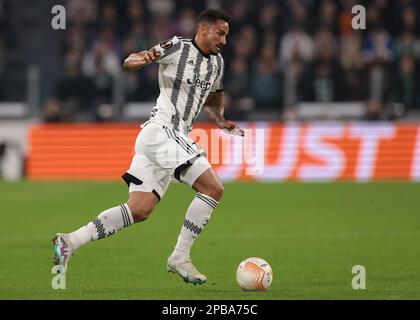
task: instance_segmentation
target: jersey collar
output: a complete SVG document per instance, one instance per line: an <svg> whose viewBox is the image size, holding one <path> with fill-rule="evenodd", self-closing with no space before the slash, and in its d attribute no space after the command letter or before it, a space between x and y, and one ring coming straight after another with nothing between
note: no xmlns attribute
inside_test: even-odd
<svg viewBox="0 0 420 320"><path fill-rule="evenodd" d="M197 50L205 57L208 59L210 59L210 55L203 52L196 43L194 38L193 40L192 38L192 43Z"/></svg>

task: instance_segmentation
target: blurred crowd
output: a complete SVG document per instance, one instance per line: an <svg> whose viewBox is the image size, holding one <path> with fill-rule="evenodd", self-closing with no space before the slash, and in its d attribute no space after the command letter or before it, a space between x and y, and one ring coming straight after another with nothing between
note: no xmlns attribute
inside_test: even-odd
<svg viewBox="0 0 420 320"><path fill-rule="evenodd" d="M9 49L13 46L13 39L12 28L10 28L10 20L9 9L8 4L0 0L0 101L2 101L4 96L5 85L6 79L6 75L5 68L6 70L7 57Z"/></svg>
<svg viewBox="0 0 420 320"><path fill-rule="evenodd" d="M212 0L117 0L113 1L87 0L67 0L66 4L68 25L59 50L64 72L55 89L55 96L45 104L45 119L51 121L63 119L62 110L86 110L95 114L100 119L112 114L112 106L117 101L115 88L120 87L123 101L153 101L158 97L157 65L149 66L139 72L129 72L122 70L122 62L130 53L144 50L175 35L192 38L195 33L195 18L199 12L209 7L225 9L232 17L228 42L222 53L227 65L224 79L226 112L232 119L244 119L249 111L270 110L278 111L284 119L294 119L296 105L301 101L325 102L350 101L365 101L367 106L366 119L374 120L387 118L387 104L397 103L407 110L420 110L420 83L419 78L420 36L416 0L373 0L369 1L343 0L238 0L234 1ZM352 29L352 6L362 4L366 9L366 30L356 30ZM2 46L0 40L0 71Z"/></svg>

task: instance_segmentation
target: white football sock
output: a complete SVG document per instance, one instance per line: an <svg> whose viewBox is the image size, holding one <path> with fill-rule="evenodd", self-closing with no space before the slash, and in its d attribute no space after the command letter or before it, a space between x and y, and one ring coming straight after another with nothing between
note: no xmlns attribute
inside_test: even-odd
<svg viewBox="0 0 420 320"><path fill-rule="evenodd" d="M191 247L196 237L200 234L210 218L212 212L218 204L214 199L206 195L197 192L196 196L190 205L187 211L184 223L181 230L174 252L172 253L172 257L177 260L183 260L188 259Z"/></svg>
<svg viewBox="0 0 420 320"><path fill-rule="evenodd" d="M68 235L74 250L91 241L111 236L117 231L134 223L134 221L130 209L127 204L122 204L120 206L108 209L100 213L97 218L93 221L73 232Z"/></svg>

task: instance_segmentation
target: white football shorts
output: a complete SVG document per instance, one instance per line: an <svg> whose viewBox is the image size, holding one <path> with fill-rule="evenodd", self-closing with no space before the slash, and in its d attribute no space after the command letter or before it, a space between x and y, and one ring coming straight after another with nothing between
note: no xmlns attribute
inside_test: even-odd
<svg viewBox="0 0 420 320"><path fill-rule="evenodd" d="M157 196L159 200L163 197L173 177L182 182L192 186L196 179L211 166L206 158L206 154L196 142L184 135L176 131L159 124L147 121L138 135L135 144L135 152L129 169L122 177L129 187L129 192L137 191L152 192Z"/></svg>

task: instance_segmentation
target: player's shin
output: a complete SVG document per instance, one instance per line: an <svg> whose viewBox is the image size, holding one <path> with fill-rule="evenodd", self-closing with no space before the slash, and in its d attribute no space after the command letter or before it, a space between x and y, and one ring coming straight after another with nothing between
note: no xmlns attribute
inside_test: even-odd
<svg viewBox="0 0 420 320"><path fill-rule="evenodd" d="M134 221L130 209L127 204L122 204L120 206L108 209L100 213L93 221L73 232L68 235L74 251L75 250L82 245L94 240L96 240L111 236L121 229L129 226L134 223Z"/></svg>
<svg viewBox="0 0 420 320"><path fill-rule="evenodd" d="M212 212L218 204L218 202L206 195L198 193L190 205L187 211L183 226L182 226L174 252L172 253L172 257L177 260L184 260L189 259L190 250L196 238L202 231L208 222Z"/></svg>

